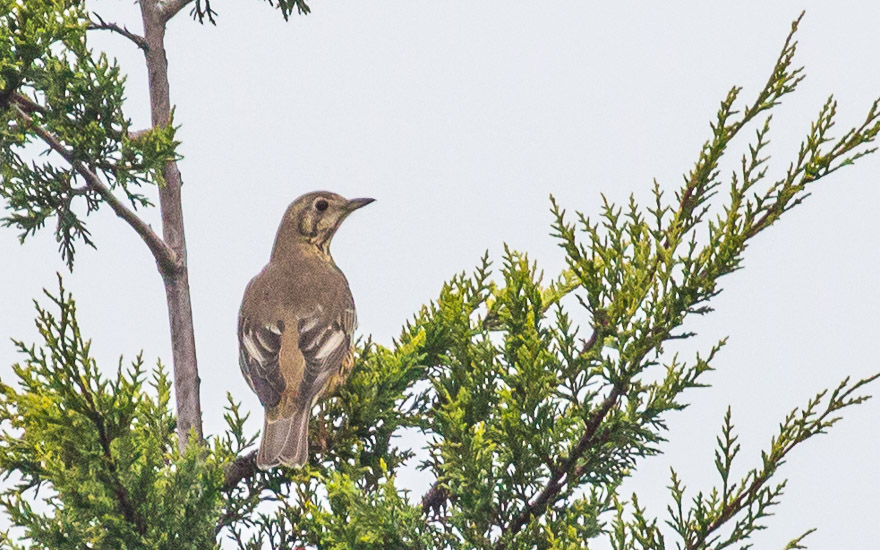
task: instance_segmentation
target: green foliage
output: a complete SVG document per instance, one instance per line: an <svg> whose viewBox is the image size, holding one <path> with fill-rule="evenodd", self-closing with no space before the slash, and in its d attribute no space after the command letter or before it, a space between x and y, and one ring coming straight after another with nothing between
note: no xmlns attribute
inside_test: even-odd
<svg viewBox="0 0 880 550"><path fill-rule="evenodd" d="M44 342L38 347L15 342L25 359L13 367L19 389L0 382L0 416L4 427L0 437L0 469L16 481L2 493L0 502L14 525L23 529L31 548L63 549L108 548L197 549L211 547L222 482L222 465L194 444L182 456L177 449L174 418L169 407L170 382L161 363L148 378L141 356L124 369L121 361L114 378L103 377L90 353L90 341L83 339L75 315L76 305L62 287L56 296L46 293L58 313L37 306L37 327ZM11 535L5 535L3 542L11 548L17 548Z"/></svg>
<svg viewBox="0 0 880 550"><path fill-rule="evenodd" d="M292 548L302 544L326 548L582 548L586 540L605 536L616 550L659 548L723 548L746 542L778 504L785 482L776 480L778 469L794 447L831 427L839 410L867 399L859 391L878 376L851 383L847 380L829 395L824 392L785 419L758 467L738 481L731 478L731 465L738 450L730 416L726 418L716 457L721 487L697 495L686 507L683 482L673 473L668 521L660 522L639 504L637 496L625 501L617 490L644 457L661 452L668 413L685 408L684 391L701 386L725 340L688 362L663 350L672 341L693 336L684 326L688 316L711 313L710 300L720 292L719 278L741 268L746 243L807 197L808 185L869 152L880 127L876 102L861 125L832 140L835 102L827 101L790 167L779 179L769 181L766 152L770 127L769 111L802 80L801 69L791 67L795 46L790 35L766 85L752 102L738 107L740 90L734 87L722 103L700 157L671 202L655 183L653 205L643 209L632 200L623 208L605 201L598 222L577 213L574 224L554 200L554 232L567 256L567 269L548 284L526 256L507 249L496 277L486 257L472 275L459 274L405 328L391 350L366 342L349 383L316 416L310 465L298 471L261 473L226 493L234 514L227 531L240 548ZM430 457L420 466L437 481L418 506L410 494L393 489L394 474L410 455L392 445L396 434L416 428L426 439ZM728 180L726 200L718 200L724 181L717 167L733 138L753 123L757 128L738 169ZM571 294L589 315L590 327L586 332L574 326L565 297ZM259 500L275 505L272 512L253 515ZM799 548L803 535L788 546Z"/></svg>
<svg viewBox="0 0 880 550"><path fill-rule="evenodd" d="M310 432L310 462L302 469L255 472L251 450L256 442L237 403L229 397L225 433L179 454L168 399L170 385L160 365L148 386L141 360L107 380L100 374L76 325L74 304L63 290L53 299L58 314L37 307L42 346L17 345L26 359L14 368L19 389L2 384L0 467L14 482L0 501L18 531L6 536L8 546L19 539L44 548L210 548L220 541L241 549L346 548L575 549L596 538L608 539L615 550L724 548L745 545L778 504L784 488L777 471L795 447L832 427L840 410L868 399L862 388L879 376L842 384L831 392L823 392L785 418L757 466L737 481L730 472L739 451L730 414L726 415L715 456L719 485L688 499L683 480L673 471L668 518L660 519L618 489L644 457L661 452L668 413L686 408L685 390L702 387L724 339L688 361L665 350L676 340L694 336L685 325L690 317L709 313L722 276L741 268L747 242L805 199L813 182L869 153L880 128L880 113L876 101L861 124L833 139L836 103L828 99L787 170L775 180L768 176L770 111L802 81L802 70L791 66L796 47L790 35L765 87L747 104L734 87L722 102L697 161L671 199L655 184L652 205L604 203L597 221L576 212L574 220L553 200L553 233L566 254L567 268L548 282L526 255L506 249L496 273L486 256L472 274L458 274L408 323L390 349L368 341L360 343L351 379L316 410ZM173 128L133 137L115 105L123 84L109 64L86 84L78 71L87 66L81 5L73 3L57 28L49 25L49 10L29 5L2 19L9 37L27 20L65 44L67 58L45 48L27 64L21 47L2 50L7 96L2 152L10 158L43 126L63 140L69 166L4 167L3 192L10 204L12 222L29 233L53 213L65 178L85 177L83 168L102 170L95 157L140 164L137 170L101 174L129 192L127 184L160 183L157 168L174 153ZM413 495L398 485L399 472L415 462L413 449L400 447L403 433L423 438L428 457L418 465L435 483L426 495ZM738 169L725 179L718 168L733 139L748 127L755 131ZM70 68L58 85L69 91L53 95L47 71L53 63ZM96 204L102 197L88 181L72 188ZM214 20L208 1L195 3L195 16ZM573 310L582 308L590 326L575 326ZM110 100L87 110L92 93ZM805 535L791 541L787 548L801 548ZM287 16L298 2L285 2L281 8ZM91 129L79 136L73 124Z"/></svg>
<svg viewBox="0 0 880 550"><path fill-rule="evenodd" d="M424 333L406 337L392 351L368 342L359 348L355 374L338 390L336 398L324 402L312 421L310 443L312 462L299 471L274 470L262 472L226 489L224 509L217 531L236 541L239 548L257 549L267 547L285 549L310 544L323 548L410 548L429 547L421 506L411 504L406 491L396 489L394 474L413 455L410 450L397 448L392 442L399 430L419 425L424 404L409 396L406 390L425 375L421 351L425 345ZM244 435L244 420L231 397L227 415L226 448L239 455L256 440ZM275 506L266 511L266 502Z"/></svg>
<svg viewBox="0 0 880 550"><path fill-rule="evenodd" d="M57 219L54 231L63 257L72 268L77 240L93 246L82 212L91 213L108 200L109 193L101 188L100 179L110 190L120 192L134 208L151 204L140 188L146 184L162 184L162 169L168 160L177 158L174 125L139 133L131 131L131 123L123 111L125 81L116 62L88 48L87 31L90 21L82 1L58 0L35 2L0 0L0 168L0 195L8 202L8 212L1 223L19 228L22 241L46 225L50 218ZM33 154L39 144L48 153L37 161Z"/></svg>

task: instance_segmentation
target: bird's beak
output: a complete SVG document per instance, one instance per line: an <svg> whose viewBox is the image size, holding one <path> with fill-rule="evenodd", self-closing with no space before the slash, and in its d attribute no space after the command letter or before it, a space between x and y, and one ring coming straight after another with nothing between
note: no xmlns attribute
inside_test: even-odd
<svg viewBox="0 0 880 550"><path fill-rule="evenodd" d="M375 201L375 199L371 198L358 198L349 200L346 206L346 211L350 213L354 211Z"/></svg>

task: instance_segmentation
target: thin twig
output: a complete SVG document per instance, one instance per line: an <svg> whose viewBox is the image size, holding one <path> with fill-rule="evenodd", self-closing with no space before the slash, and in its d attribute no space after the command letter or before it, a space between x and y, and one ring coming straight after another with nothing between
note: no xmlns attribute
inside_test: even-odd
<svg viewBox="0 0 880 550"><path fill-rule="evenodd" d="M148 44L144 37L137 34L133 33L123 26L121 27L115 23L107 23L100 15L96 14L91 14L98 20L96 21L90 19L89 30L108 30L121 35L133 42L137 47L146 52L149 49Z"/></svg>
<svg viewBox="0 0 880 550"><path fill-rule="evenodd" d="M180 262L174 251L154 232L152 228L116 197L108 186L87 166L75 158L74 154L63 145L54 135L38 124L20 107L16 104L14 108L20 118L29 127L48 145L65 159L86 181L86 185L97 193L107 202L117 215L128 223L148 246L163 273L171 273L180 268Z"/></svg>

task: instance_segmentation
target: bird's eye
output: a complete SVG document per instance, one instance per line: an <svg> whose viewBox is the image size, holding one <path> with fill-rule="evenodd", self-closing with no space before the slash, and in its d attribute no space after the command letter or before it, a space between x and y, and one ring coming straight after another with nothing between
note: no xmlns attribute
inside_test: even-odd
<svg viewBox="0 0 880 550"><path fill-rule="evenodd" d="M321 212L325 211L328 207L329 206L327 201L322 199L322 200L317 201L315 204L315 209Z"/></svg>

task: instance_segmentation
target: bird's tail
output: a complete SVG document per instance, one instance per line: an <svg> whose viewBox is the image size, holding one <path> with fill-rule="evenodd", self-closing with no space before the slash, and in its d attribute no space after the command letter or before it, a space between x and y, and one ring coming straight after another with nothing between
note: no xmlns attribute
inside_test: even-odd
<svg viewBox="0 0 880 550"><path fill-rule="evenodd" d="M257 466L261 469L265 470L280 464L295 468L300 467L308 461L308 425L310 409L302 409L296 411L293 415L272 421L264 417L264 428L257 457Z"/></svg>

